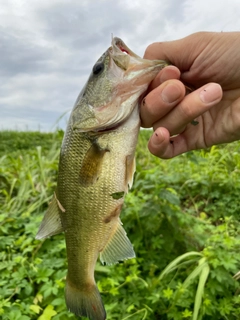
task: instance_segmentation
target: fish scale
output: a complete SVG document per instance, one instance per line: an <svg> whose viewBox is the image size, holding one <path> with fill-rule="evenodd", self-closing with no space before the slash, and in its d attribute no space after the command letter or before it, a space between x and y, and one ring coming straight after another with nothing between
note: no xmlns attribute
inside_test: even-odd
<svg viewBox="0 0 240 320"><path fill-rule="evenodd" d="M92 320L106 320L106 313L94 277L94 268L99 255L102 263L111 264L135 257L135 253L120 220L120 214L125 195L132 184L135 167L134 156L140 124L138 105L138 100L155 76L167 63L163 61L142 59L136 55L118 38L114 38L111 46L98 60L94 66L87 83L78 97L71 114L61 148L58 175L57 188L39 229L36 239L42 239L64 231L67 251L68 269L65 292L66 303L69 310L79 316L85 316Z"/></svg>

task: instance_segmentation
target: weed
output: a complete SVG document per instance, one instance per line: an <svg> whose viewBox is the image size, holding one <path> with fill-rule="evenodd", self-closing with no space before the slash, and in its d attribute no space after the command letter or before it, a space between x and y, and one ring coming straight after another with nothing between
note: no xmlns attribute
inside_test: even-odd
<svg viewBox="0 0 240 320"><path fill-rule="evenodd" d="M151 132L141 130L137 152L137 171L133 188L127 196L121 217L125 228L134 246L137 257L114 266L102 266L98 263L96 267L96 279L110 320L124 319L175 320L185 319L200 320L240 319L240 290L239 281L240 259L239 251L240 245L239 197L240 189L239 173L240 169L240 143L235 143L224 146L214 147L206 151L195 151L164 162L150 155L147 150L147 141ZM54 320L77 319L65 309L64 290L67 266L64 236L58 235L43 241L35 241L35 236L56 184L58 158L62 134L46 135L38 133L41 139L37 140L37 134L12 132L1 132L0 180L0 318L4 320Z"/></svg>

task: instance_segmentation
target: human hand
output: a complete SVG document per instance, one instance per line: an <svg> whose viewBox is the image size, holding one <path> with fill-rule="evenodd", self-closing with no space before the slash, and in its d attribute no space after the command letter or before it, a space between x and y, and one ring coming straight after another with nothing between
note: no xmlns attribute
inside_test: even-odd
<svg viewBox="0 0 240 320"><path fill-rule="evenodd" d="M240 33L210 33L200 32L176 41L152 44L147 49L144 57L148 59L166 59L177 67L170 66L163 69L153 81L141 105L142 127L153 127L154 131L148 146L151 153L162 158L170 158L190 150L204 148L217 144L229 142L240 139L240 54L239 50L240 40ZM185 97L185 88L182 81L196 89Z"/></svg>

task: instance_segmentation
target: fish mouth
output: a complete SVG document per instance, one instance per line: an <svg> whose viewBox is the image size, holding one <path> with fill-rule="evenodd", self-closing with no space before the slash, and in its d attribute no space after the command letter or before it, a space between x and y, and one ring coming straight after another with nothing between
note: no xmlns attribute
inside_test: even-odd
<svg viewBox="0 0 240 320"><path fill-rule="evenodd" d="M145 60L143 59L132 51L122 40L123 39L117 38L119 37L114 37L112 40L112 47L116 54L119 51L121 53L129 55L138 59Z"/></svg>
<svg viewBox="0 0 240 320"><path fill-rule="evenodd" d="M133 63L132 59L134 59L134 63L136 66L136 61L141 61L141 62L145 59L143 59L136 54L131 50L128 47L120 38L116 37L115 36L112 40L112 45L109 49L109 53L115 64L120 68L126 72Z"/></svg>
<svg viewBox="0 0 240 320"><path fill-rule="evenodd" d="M146 91L149 84L160 69L166 66L166 62L159 60L150 60L142 58L129 49L127 45L118 37L113 37L111 45L98 61L105 64L106 69L100 75L98 85L100 100L96 101L86 97L80 102L88 85L88 82L77 100L72 117L72 128L82 132L102 133L116 130L128 120L134 110L137 106L140 95ZM90 80L94 76L98 76L98 73L92 72ZM106 85L107 91L103 92Z"/></svg>
<svg viewBox="0 0 240 320"><path fill-rule="evenodd" d="M163 68L164 67L170 64L166 61L160 60L151 60L145 59L139 56L132 51L120 38L116 37L115 37L113 38L112 39L112 45L109 49L108 51L110 56L113 60L117 66L124 70L127 74L133 70L136 72L142 70L144 66L147 67L153 67L153 68L161 64Z"/></svg>
<svg viewBox="0 0 240 320"><path fill-rule="evenodd" d="M144 77L138 76L136 75L140 73L144 66L153 68L159 64L160 60L150 60L144 59L139 56L132 51L119 37L113 37L112 40L111 46L107 51L112 61L111 67L116 70L117 68L119 71L119 78L121 83L121 74L123 74L128 83L133 82L133 86L128 86L126 91L126 86L121 86L121 84L118 85L118 91L120 97L126 97L122 99L126 100L129 99L131 95L133 95L138 91L140 87L145 85ZM116 113L109 123L106 123L100 127L96 128L92 131L96 133L104 133L117 130L121 126L128 120L132 113L134 108L137 103L137 100L136 103L130 103L130 106L127 110L121 109ZM108 108L108 104L96 109L98 112ZM134 77L130 76L133 72ZM99 117L95 114L96 118ZM146 86L145 90L148 88Z"/></svg>

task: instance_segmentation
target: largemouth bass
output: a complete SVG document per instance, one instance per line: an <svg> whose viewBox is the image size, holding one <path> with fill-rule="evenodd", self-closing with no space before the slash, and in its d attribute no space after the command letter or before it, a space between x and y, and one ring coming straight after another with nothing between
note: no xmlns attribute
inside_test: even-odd
<svg viewBox="0 0 240 320"><path fill-rule="evenodd" d="M132 185L135 168L134 154L140 125L138 102L140 95L145 92L149 84L160 70L168 64L164 61L143 59L135 54L118 38L113 38L112 45L99 59L94 66L87 82L76 101L70 117L61 148L58 177L57 188L39 229L36 239L42 239L63 232L65 233L68 267L65 294L66 303L69 310L78 316L85 316L92 320L106 320L106 313L97 287L94 278L94 268L99 255L102 263L113 264L119 261L135 257L134 249L123 228L119 217L124 200L124 196Z"/></svg>

